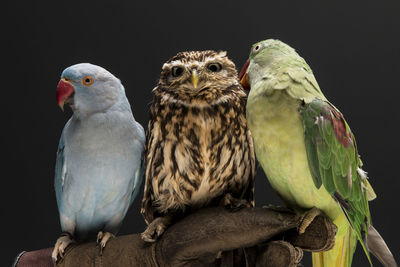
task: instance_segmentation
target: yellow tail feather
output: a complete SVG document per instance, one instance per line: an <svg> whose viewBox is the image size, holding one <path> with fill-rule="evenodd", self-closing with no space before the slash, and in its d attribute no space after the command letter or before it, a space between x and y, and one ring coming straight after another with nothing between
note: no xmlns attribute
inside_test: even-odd
<svg viewBox="0 0 400 267"><path fill-rule="evenodd" d="M312 253L312 259L313 267L350 267L352 262L353 254L354 254L357 242L357 239L349 225L342 235L337 235L335 238L335 245L331 250L323 252L318 252Z"/></svg>

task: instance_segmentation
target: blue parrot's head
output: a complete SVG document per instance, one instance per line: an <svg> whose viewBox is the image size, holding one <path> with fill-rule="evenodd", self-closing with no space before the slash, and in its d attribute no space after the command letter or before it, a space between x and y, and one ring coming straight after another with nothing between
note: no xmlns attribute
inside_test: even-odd
<svg viewBox="0 0 400 267"><path fill-rule="evenodd" d="M64 104L69 104L74 112L90 114L104 111L119 101L123 97L125 96L125 91L119 79L103 68L89 63L80 63L66 68L62 73L60 81L57 88L57 101L59 106L63 109Z"/></svg>

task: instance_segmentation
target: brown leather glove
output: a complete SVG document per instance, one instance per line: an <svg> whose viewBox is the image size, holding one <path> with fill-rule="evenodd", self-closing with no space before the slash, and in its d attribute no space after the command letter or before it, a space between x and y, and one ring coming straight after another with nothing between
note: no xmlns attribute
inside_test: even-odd
<svg viewBox="0 0 400 267"><path fill-rule="evenodd" d="M241 248L246 248L246 258L248 266L297 266L302 257L302 250L313 251L327 250L333 246L336 227L329 219L322 215L315 218L304 234L298 235L297 228L301 221L300 217L287 210L268 208L246 208L233 213L221 207L202 209L171 225L156 243L144 243L138 234L120 236L109 241L101 256L95 243L86 243L78 245L71 245L67 250L65 257L59 261L57 266L213 266L221 266L219 256L222 251L229 251ZM16 267L37 266L52 266L51 257L51 248L23 254L16 263ZM281 241L283 237L285 241Z"/></svg>

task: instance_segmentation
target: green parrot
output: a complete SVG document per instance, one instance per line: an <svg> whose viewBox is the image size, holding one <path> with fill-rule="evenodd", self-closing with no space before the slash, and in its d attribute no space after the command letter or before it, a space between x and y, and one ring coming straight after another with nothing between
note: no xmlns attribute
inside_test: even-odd
<svg viewBox="0 0 400 267"><path fill-rule="evenodd" d="M321 210L331 218L338 228L334 246L330 251L313 253L313 266L351 266L352 259L358 240L361 244L372 266L369 252L373 253L385 266L397 266L392 254L379 234L371 225L368 201L373 200L376 196L362 167L354 136L340 111L329 102L321 91L311 69L293 48L278 40L269 39L252 45L250 56L240 74L242 84L250 90L247 103L246 114L249 128L254 139L256 156L272 186L288 206L303 216L303 223L299 229L300 233L304 231L312 218Z"/></svg>

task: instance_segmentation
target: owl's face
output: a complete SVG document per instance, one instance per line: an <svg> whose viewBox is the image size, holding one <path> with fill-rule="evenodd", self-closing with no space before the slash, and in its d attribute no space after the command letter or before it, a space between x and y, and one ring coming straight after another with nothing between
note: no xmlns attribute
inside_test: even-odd
<svg viewBox="0 0 400 267"><path fill-rule="evenodd" d="M237 85L238 83L237 72L234 63L226 56L226 52L219 52L209 50L205 51L200 51L180 52L169 60L163 65L159 85L163 87L165 90L185 93L193 96L201 94L207 94L207 91L220 91L232 85Z"/></svg>

